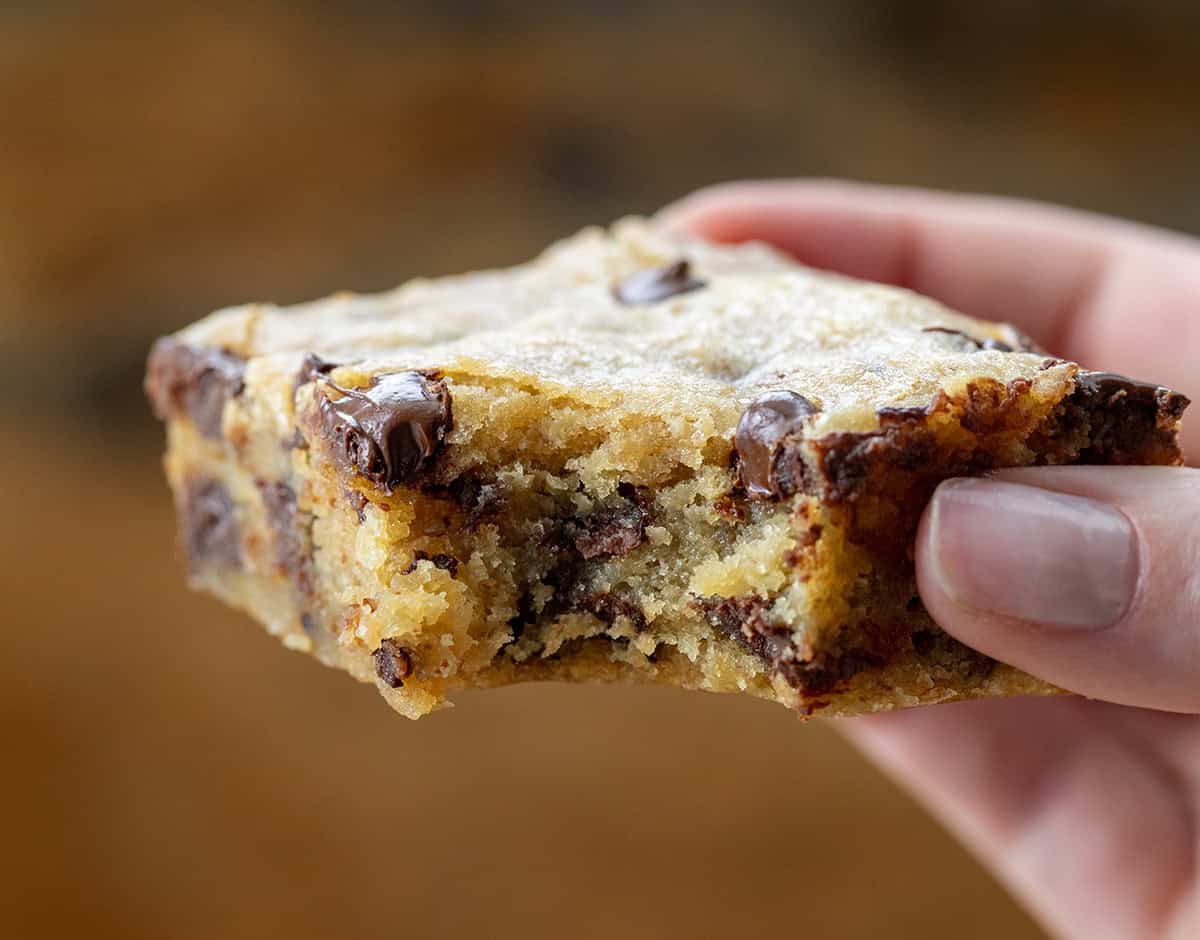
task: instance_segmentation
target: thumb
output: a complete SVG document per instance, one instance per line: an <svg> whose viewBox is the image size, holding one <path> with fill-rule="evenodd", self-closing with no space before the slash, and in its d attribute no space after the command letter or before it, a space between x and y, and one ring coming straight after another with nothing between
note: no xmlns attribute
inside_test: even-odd
<svg viewBox="0 0 1200 940"><path fill-rule="evenodd" d="M974 648L1071 691L1120 704L1194 713L1200 712L1200 470L1157 467L1059 467L1002 471L986 479L953 479L940 485L923 517L917 540L918 583L926 608L945 630Z"/></svg>

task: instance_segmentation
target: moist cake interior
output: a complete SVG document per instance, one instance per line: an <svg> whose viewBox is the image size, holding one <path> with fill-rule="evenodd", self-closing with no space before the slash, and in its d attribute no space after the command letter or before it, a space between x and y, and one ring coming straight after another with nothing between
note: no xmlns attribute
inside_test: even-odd
<svg viewBox="0 0 1200 940"><path fill-rule="evenodd" d="M774 697L808 714L836 703L835 712L861 710L864 702L911 704L956 696L955 688L1018 683L1015 672L953 641L932 623L917 597L909 549L921 510L940 479L1005 466L1070 463L1163 463L1179 457L1171 430L1182 409L1181 397L1116 376L1080 372L1057 403L1034 395L1032 382L975 381L959 396L940 394L926 406L881 411L878 431L804 437L805 411L764 405L777 422L754 422L755 403L747 409L734 440L712 445L697 467L647 457L647 471L622 480L588 470L604 447L654 448L653 428L641 427L619 442L589 410L528 390L471 385L469 376L405 372L394 383L424 390L431 412L391 431L411 452L388 454L387 415L368 415L370 391L389 384L310 358L302 366L292 403L297 427L279 478L258 478L247 488L234 454L212 453L202 476L180 465L183 537L195 579L274 626L288 641L379 685L401 711L415 716L435 707L452 688L550 678L639 679ZM219 384L229 357L164 344L151 374L175 375L170 357L201 361L202 385ZM499 419L455 442L450 401L485 400ZM174 425L173 453L217 448L203 433L205 404L199 401L199 421ZM418 484L400 481L417 470L421 419L430 462ZM448 434L458 452L490 455L487 464L454 461L439 434ZM268 545L245 546L240 533L247 528L265 533Z"/></svg>

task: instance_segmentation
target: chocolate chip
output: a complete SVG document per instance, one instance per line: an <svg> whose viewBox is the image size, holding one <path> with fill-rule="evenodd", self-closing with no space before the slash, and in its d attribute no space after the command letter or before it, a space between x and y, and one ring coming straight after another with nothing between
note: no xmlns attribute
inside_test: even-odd
<svg viewBox="0 0 1200 940"><path fill-rule="evenodd" d="M382 641L380 646L373 654L375 670L379 678L387 685L392 688L399 688L403 686L404 682L412 673L412 661L411 654L406 650L394 639L388 638Z"/></svg>
<svg viewBox="0 0 1200 940"><path fill-rule="evenodd" d="M551 622L561 614L575 612L589 613L611 626L619 617L626 617L638 632L646 628L647 621L644 611L636 602L620 590L598 589L590 582L595 569L576 558L568 557L559 560L542 578L544 583L554 588L554 593L540 611L541 622Z"/></svg>
<svg viewBox="0 0 1200 940"><path fill-rule="evenodd" d="M735 432L734 443L738 458L738 479L751 498L786 498L803 486L804 468L798 445L807 420L819 410L812 402L802 396L787 390L777 390L760 395L752 401L740 418Z"/></svg>
<svg viewBox="0 0 1200 940"><path fill-rule="evenodd" d="M703 288L707 283L691 276L689 261L680 260L665 267L640 271L628 276L613 286L612 293L617 302L627 305L638 305L654 303L680 294Z"/></svg>
<svg viewBox="0 0 1200 940"><path fill-rule="evenodd" d="M302 592L309 592L312 588L311 553L308 528L311 520L307 513L298 511L296 494L292 487L281 481L257 480L257 484L262 498L268 521L274 533L274 558L279 573L293 581Z"/></svg>
<svg viewBox="0 0 1200 940"><path fill-rule="evenodd" d="M622 484L619 490L620 502L597 510L579 519L568 522L565 527L567 536L571 541L576 551L586 560L607 557L622 557L640 545L645 539L645 529L648 517L644 499L629 484Z"/></svg>
<svg viewBox="0 0 1200 940"><path fill-rule="evenodd" d="M792 631L785 625L774 623L768 617L770 601L757 595L748 595L740 597L709 596L696 598L693 602L714 630L738 642L741 646L761 659L790 685L807 696L829 692L858 672L882 664L883 660L879 655L863 650L813 653L806 647L798 647L792 637Z"/></svg>
<svg viewBox="0 0 1200 940"><path fill-rule="evenodd" d="M344 388L326 380L320 393L319 411L324 434L330 442L336 459L351 469L390 493L395 486L413 482L431 463L441 448L452 423L450 394L444 383L432 380L420 372L406 371L375 376L366 389ZM328 396L329 389L341 395L335 400Z"/></svg>
<svg viewBox="0 0 1200 940"><path fill-rule="evenodd" d="M183 511L181 517L183 545L193 570L210 565L236 566L240 564L241 550L234 502L225 486L216 480L204 478L190 481L185 487Z"/></svg>
<svg viewBox="0 0 1200 940"><path fill-rule="evenodd" d="M768 601L756 595L734 598L710 596L698 598L695 603L711 627L734 640L775 668L780 662L795 658L795 650L792 643L790 629L770 622L767 618Z"/></svg>
<svg viewBox="0 0 1200 940"><path fill-rule="evenodd" d="M600 591L580 592L576 591L569 594L566 600L566 610L589 613L610 626L623 617L629 620L636 631L643 631L647 625L645 614L640 606L616 593L608 591Z"/></svg>
<svg viewBox="0 0 1200 940"><path fill-rule="evenodd" d="M146 392L158 417L163 420L189 418L202 435L211 438L220 438L223 409L227 401L241 394L244 388L245 359L224 349L193 347L169 336L157 341L151 351L147 367Z"/></svg>
<svg viewBox="0 0 1200 940"><path fill-rule="evenodd" d="M419 561L430 561L435 568L449 572L453 576L457 573L459 562L455 557L442 553L431 555L421 550L416 550L413 554L413 560L399 573L409 574L416 570Z"/></svg>
<svg viewBox="0 0 1200 940"><path fill-rule="evenodd" d="M436 568L449 572L452 575L456 574L459 563L457 559L447 554L439 553L432 556L431 561Z"/></svg>

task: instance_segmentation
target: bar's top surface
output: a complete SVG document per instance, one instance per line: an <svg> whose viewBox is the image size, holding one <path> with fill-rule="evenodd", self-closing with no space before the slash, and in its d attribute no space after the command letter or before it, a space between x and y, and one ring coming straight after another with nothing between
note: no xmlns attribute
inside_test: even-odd
<svg viewBox="0 0 1200 940"><path fill-rule="evenodd" d="M858 281L805 268L763 245L717 246L669 233L642 220L628 219L607 230L591 228L551 247L536 261L510 269L411 282L391 292L373 295L342 294L289 308L255 304L221 311L187 329L179 337L191 345L223 348L246 358L268 356L296 363L309 351L339 363L355 362L363 375L402 370L437 370L451 376L526 383L545 391L560 388L595 403L662 415L708 413L730 429L748 402L767 390L787 388L804 395L817 406L811 431L871 429L881 407L926 406L940 390L952 391L975 379L1034 379L1048 394L1072 378L1074 366L1052 363L1010 327L970 319L912 291Z"/></svg>

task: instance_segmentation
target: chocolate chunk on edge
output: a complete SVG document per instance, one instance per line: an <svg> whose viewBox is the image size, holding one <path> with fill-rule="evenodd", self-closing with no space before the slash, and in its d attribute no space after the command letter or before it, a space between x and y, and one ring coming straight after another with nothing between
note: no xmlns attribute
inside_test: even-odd
<svg viewBox="0 0 1200 940"><path fill-rule="evenodd" d="M1122 400L1152 408L1170 420L1177 420L1191 402L1186 396L1163 386L1135 379L1115 373L1080 371L1076 378L1076 391L1106 404L1116 404Z"/></svg>
<svg viewBox="0 0 1200 940"><path fill-rule="evenodd" d="M321 431L329 443L335 459L348 468L390 493L396 486L415 481L427 469L439 452L452 425L451 397L446 385L421 372L406 371L376 375L365 389L345 388L325 379L318 391ZM337 399L330 397L330 391L340 394Z"/></svg>
<svg viewBox="0 0 1200 940"><path fill-rule="evenodd" d="M388 686L394 689L402 687L405 681L412 673L412 655L393 639L387 638L382 641L380 647L372 653L377 676Z"/></svg>
<svg viewBox="0 0 1200 940"><path fill-rule="evenodd" d="M734 443L738 459L738 479L750 497L760 499L789 497L803 486L804 465L797 445L808 419L820 410L810 400L790 390L777 390L761 394L750 403L740 418L735 432Z"/></svg>
<svg viewBox="0 0 1200 940"><path fill-rule="evenodd" d="M146 393L158 417L162 420L184 418L190 418L202 435L212 438L220 438L223 409L227 401L241 394L244 388L245 359L225 349L192 347L170 336L156 341L149 355L145 385Z"/></svg>
<svg viewBox="0 0 1200 940"><path fill-rule="evenodd" d="M1080 463L1143 463L1148 457L1155 463L1164 462L1163 458L1177 458L1166 462L1178 462L1182 459L1178 448L1177 433L1179 421L1190 402L1186 396L1163 386L1112 373L1079 371L1074 391L1065 402L1064 417L1085 420L1088 431L1087 447L1078 455Z"/></svg>
<svg viewBox="0 0 1200 940"><path fill-rule="evenodd" d="M191 479L185 485L182 510L180 515L182 543L192 569L196 570L211 565L240 566L241 548L234 501L224 485L212 478Z"/></svg>
<svg viewBox="0 0 1200 940"><path fill-rule="evenodd" d="M684 293L700 289L707 283L691 275L690 264L685 258L664 267L640 271L630 275L613 285L612 294L618 302L630 306L654 303Z"/></svg>

